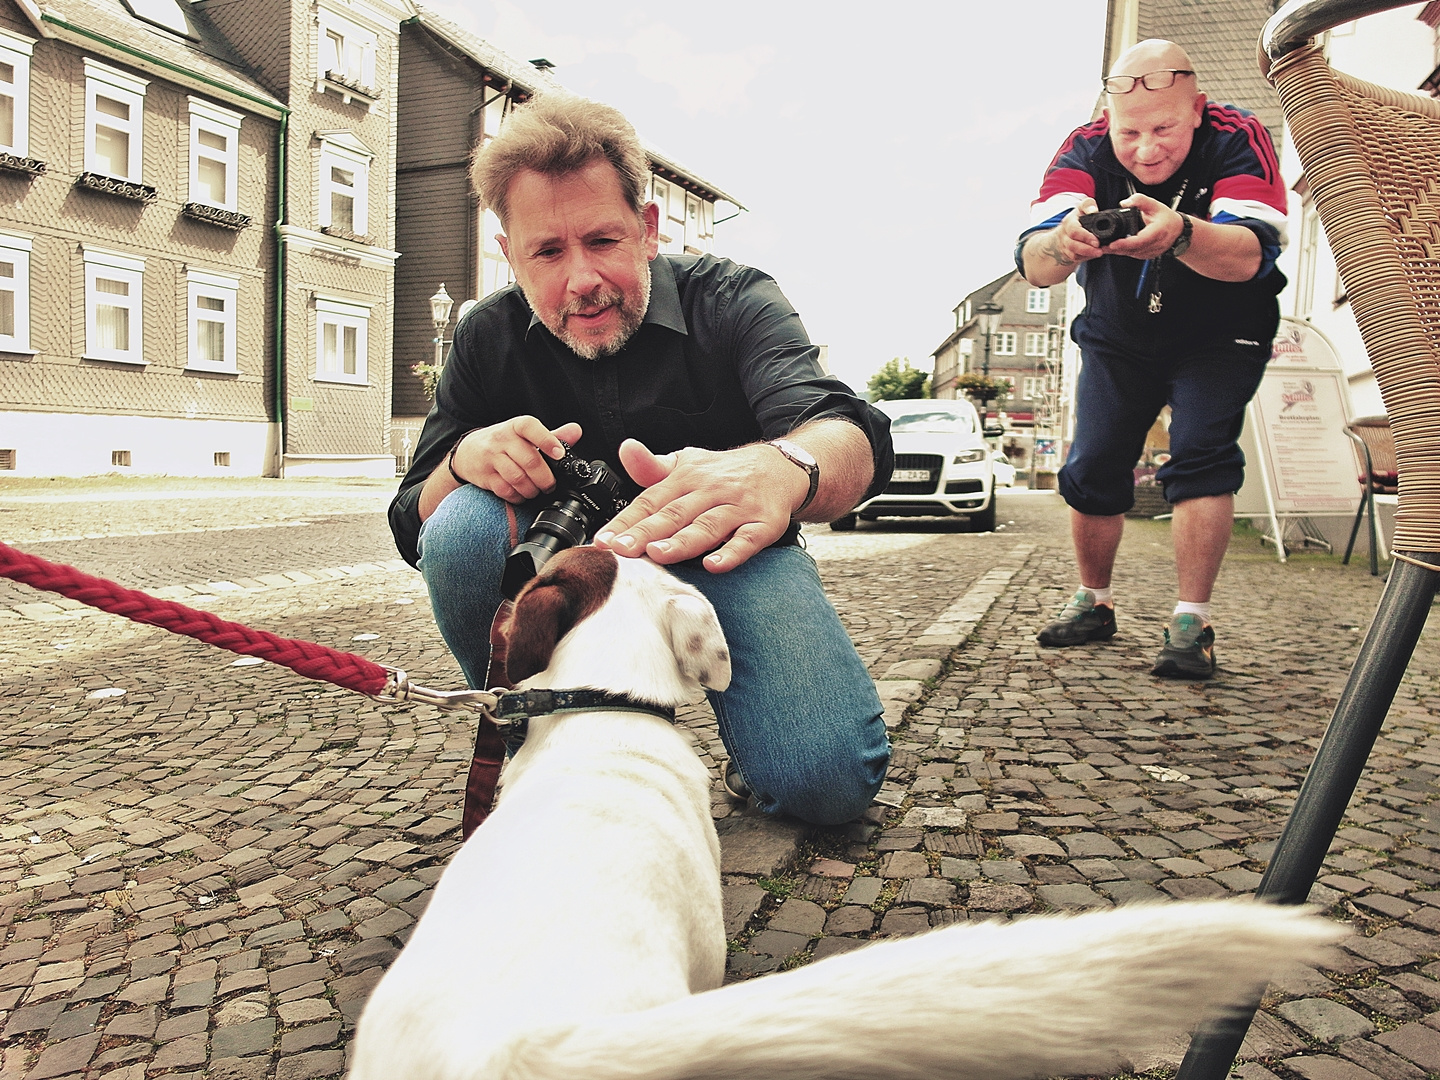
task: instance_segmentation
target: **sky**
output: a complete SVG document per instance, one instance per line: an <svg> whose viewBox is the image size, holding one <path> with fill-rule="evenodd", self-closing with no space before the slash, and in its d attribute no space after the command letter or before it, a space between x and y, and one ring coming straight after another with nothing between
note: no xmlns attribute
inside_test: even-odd
<svg viewBox="0 0 1440 1080"><path fill-rule="evenodd" d="M544 56L566 88L620 108L651 145L744 203L747 211L716 226L715 253L771 273L800 314L813 341L828 345L831 370L858 390L892 356L929 370L931 354L954 328L953 308L967 293L1006 272L1045 167L1069 130L1089 120L1100 88L1105 0L938 0L856 6L788 0L737 0L725 5L667 3L483 0L425 0L428 6L523 61Z"/></svg>

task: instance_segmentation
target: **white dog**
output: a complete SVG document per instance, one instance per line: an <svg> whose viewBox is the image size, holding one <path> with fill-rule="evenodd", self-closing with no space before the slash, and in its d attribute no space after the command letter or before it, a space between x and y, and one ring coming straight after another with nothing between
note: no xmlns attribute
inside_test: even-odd
<svg viewBox="0 0 1440 1080"><path fill-rule="evenodd" d="M785 973L721 987L725 963L718 844L709 809L709 777L686 738L663 720L637 711L563 713L531 721L528 739L509 764L496 811L454 857L406 948L375 990L359 1023L351 1080L779 1080L1013 1078L1103 1072L1201 1019L1204 1012L1252 994L1285 963L1308 958L1342 935L1339 926L1292 909L1234 901L1123 907L1106 913L959 926L867 947ZM728 653L712 608L697 591L650 563L578 547L556 556L519 599L509 638L509 672L527 688L592 688L672 706L690 700L699 684L722 690L731 678Z"/></svg>

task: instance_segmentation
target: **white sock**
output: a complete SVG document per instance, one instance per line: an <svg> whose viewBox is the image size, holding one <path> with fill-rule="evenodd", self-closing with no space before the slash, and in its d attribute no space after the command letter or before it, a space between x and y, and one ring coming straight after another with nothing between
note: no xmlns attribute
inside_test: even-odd
<svg viewBox="0 0 1440 1080"><path fill-rule="evenodd" d="M1082 584L1081 589L1088 591L1093 594L1094 600L1094 604L1101 605L1113 606L1113 587L1097 588L1086 586Z"/></svg>
<svg viewBox="0 0 1440 1080"><path fill-rule="evenodd" d="M1176 604L1173 614L1191 613L1200 617L1203 623L1210 624L1210 603L1194 603L1181 601Z"/></svg>

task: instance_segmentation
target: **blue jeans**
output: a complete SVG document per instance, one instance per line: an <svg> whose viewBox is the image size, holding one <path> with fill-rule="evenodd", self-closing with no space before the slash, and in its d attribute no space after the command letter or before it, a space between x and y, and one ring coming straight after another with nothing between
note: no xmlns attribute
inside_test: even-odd
<svg viewBox="0 0 1440 1080"><path fill-rule="evenodd" d="M724 693L708 693L725 747L762 810L822 825L851 821L867 808L879 788L888 765L889 750L880 701L868 673L823 590L814 561L802 548L790 546L765 549L728 574L710 574L696 562L669 567L677 576L698 588L714 606L732 654L732 682ZM465 485L450 494L424 524L420 534L420 562L438 627L472 687L482 687L489 661L489 628L501 599L499 585L510 538L504 503L488 491ZM533 504L518 509L522 536L540 506Z"/></svg>

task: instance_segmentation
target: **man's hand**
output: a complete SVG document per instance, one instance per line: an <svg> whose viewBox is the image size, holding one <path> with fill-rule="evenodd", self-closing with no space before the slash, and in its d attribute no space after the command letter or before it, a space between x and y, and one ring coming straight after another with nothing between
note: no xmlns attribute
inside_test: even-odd
<svg viewBox="0 0 1440 1080"><path fill-rule="evenodd" d="M507 502L520 504L555 488L554 476L542 453L558 460L564 453L562 442L573 444L580 439L582 432L579 423L569 423L551 431L536 417L524 415L473 431L463 437L450 462L455 476L443 461L428 477L422 490L418 509L422 521L426 520L444 498L464 482L490 491Z"/></svg>
<svg viewBox="0 0 1440 1080"><path fill-rule="evenodd" d="M762 443L719 452L691 447L659 457L633 438L619 446L620 461L630 476L647 490L597 533L595 544L625 557L646 555L661 565L676 563L708 553L702 565L716 573L729 571L778 539L790 525L791 515L804 499L809 487L807 476L775 448Z"/></svg>
<svg viewBox="0 0 1440 1080"><path fill-rule="evenodd" d="M1026 276L1030 283L1040 287L1056 284L1064 280L1081 264L1099 257L1106 253L1097 237L1080 225L1078 219L1080 215L1096 211L1099 207L1093 199L1086 198L1055 227L1045 232L1033 234L1032 238L1027 240L1024 251Z"/></svg>
<svg viewBox="0 0 1440 1080"><path fill-rule="evenodd" d="M1116 254L1142 260L1159 258L1171 249L1183 231L1183 218L1181 214L1151 197L1137 193L1122 201L1120 207L1132 207L1140 210L1144 223L1142 230L1134 235L1117 239L1103 249L1106 254Z"/></svg>

